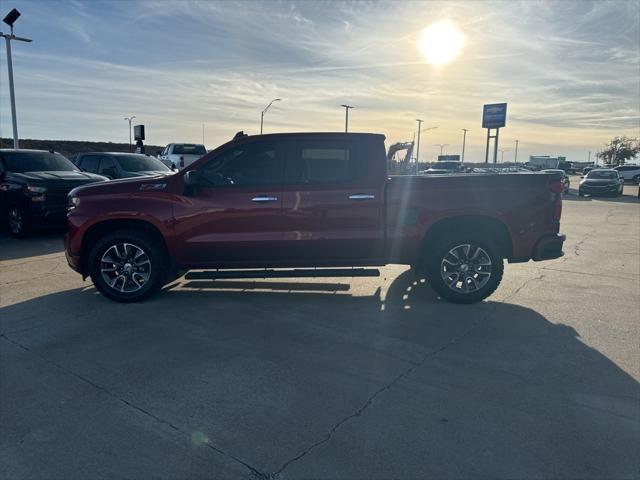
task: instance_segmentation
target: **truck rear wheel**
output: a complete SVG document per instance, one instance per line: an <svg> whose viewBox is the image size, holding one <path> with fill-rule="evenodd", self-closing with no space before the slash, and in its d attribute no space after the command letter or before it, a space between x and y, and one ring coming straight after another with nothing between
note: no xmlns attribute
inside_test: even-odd
<svg viewBox="0 0 640 480"><path fill-rule="evenodd" d="M122 230L105 235L96 242L90 252L88 261L89 273L96 288L103 294L113 300L126 303L142 301L155 293L165 284L167 259L164 250L153 237L144 232L133 230Z"/></svg>
<svg viewBox="0 0 640 480"><path fill-rule="evenodd" d="M491 242L470 237L462 237L451 241L447 240L439 243L428 257L427 264L428 279L433 289L442 297L454 303L468 304L478 302L490 296L498 287L502 279L504 268L503 259L498 250Z"/></svg>

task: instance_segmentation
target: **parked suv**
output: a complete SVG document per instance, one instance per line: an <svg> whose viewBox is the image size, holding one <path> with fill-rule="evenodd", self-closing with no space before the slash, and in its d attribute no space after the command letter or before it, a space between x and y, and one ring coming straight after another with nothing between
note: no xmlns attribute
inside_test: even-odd
<svg viewBox="0 0 640 480"><path fill-rule="evenodd" d="M365 268L393 263L411 265L419 272L425 272L432 287L444 298L457 303L473 303L488 297L498 286L503 276L503 258L513 263L562 257L563 235L559 235L563 188L560 174L517 173L509 174L467 174L440 176L388 176L383 135L360 133L302 133L238 136L174 175L133 179L77 188L70 193L69 230L65 241L68 264L85 278L89 275L97 289L111 299L123 302L140 301L150 296L182 270L210 268L210 272L190 272L186 278L219 275L253 277L278 276L357 276Z"/></svg>
<svg viewBox="0 0 640 480"><path fill-rule="evenodd" d="M624 165L615 167L614 168L618 173L621 178L625 181L631 181L636 184L640 185L640 165Z"/></svg>
<svg viewBox="0 0 640 480"><path fill-rule="evenodd" d="M12 235L19 237L25 236L33 228L48 226L66 226L66 215L67 195L74 187L107 180L104 176L80 172L76 166L60 154L48 151L17 149L0 149L0 210L1 218L8 223L9 230Z"/></svg>
<svg viewBox="0 0 640 480"><path fill-rule="evenodd" d="M96 153L84 153L75 155L72 160L82 171L99 174L111 179L127 178L171 173L173 171L157 158L142 154L98 152Z"/></svg>
<svg viewBox="0 0 640 480"><path fill-rule="evenodd" d="M165 147L158 157L163 163L169 167L179 168L182 169L189 166L197 160L207 153L205 146L201 144L171 143Z"/></svg>

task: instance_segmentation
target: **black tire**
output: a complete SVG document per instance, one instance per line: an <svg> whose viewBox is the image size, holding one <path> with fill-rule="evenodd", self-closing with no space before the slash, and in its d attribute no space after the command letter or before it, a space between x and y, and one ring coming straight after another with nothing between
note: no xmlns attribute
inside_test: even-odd
<svg viewBox="0 0 640 480"><path fill-rule="evenodd" d="M578 193L580 197L584 197L584 193L581 191L578 192Z"/></svg>
<svg viewBox="0 0 640 480"><path fill-rule="evenodd" d="M454 303L467 304L479 302L490 296L497 288L502 280L504 269L503 258L496 246L489 241L468 236L463 236L455 239L439 242L427 258L426 265L427 277L433 289L443 298ZM452 257L450 252L456 250L462 258L458 250L461 246L464 253L468 244L467 259L460 258L462 263L461 267L466 266L465 270L457 272L457 279L462 275L467 275L465 280L456 280L454 286L449 286L443 277L450 273L450 280L456 272L445 272L444 266L449 264ZM482 280L488 271L488 279ZM488 259L491 265L485 265ZM474 284L479 287L474 288Z"/></svg>
<svg viewBox="0 0 640 480"><path fill-rule="evenodd" d="M19 238L25 238L31 231L31 219L29 213L24 207L14 204L7 209L7 225L9 233L14 237Z"/></svg>
<svg viewBox="0 0 640 480"><path fill-rule="evenodd" d="M134 230L122 230L107 234L98 240L91 249L88 260L88 270L95 287L103 294L109 298L118 302L129 303L142 301L148 298L158 291L165 283L168 270L167 266L168 262L166 253L160 242L144 231ZM111 284L107 281L116 277L121 278ZM112 268L117 271L112 272L106 270ZM143 255L138 255L141 250Z"/></svg>

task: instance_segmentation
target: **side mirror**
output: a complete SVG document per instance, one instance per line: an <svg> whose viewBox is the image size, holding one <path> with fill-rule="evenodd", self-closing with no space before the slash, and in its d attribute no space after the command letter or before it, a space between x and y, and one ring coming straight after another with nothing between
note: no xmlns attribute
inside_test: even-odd
<svg viewBox="0 0 640 480"><path fill-rule="evenodd" d="M184 196L195 196L199 182L198 176L198 172L194 170L190 170L185 173L183 179L184 177Z"/></svg>

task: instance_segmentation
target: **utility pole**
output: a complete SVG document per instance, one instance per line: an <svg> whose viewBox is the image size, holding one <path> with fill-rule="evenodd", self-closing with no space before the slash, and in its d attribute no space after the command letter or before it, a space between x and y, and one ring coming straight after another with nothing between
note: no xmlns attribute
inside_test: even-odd
<svg viewBox="0 0 640 480"><path fill-rule="evenodd" d="M463 135L462 156L461 154L461 163L464 163L465 152L466 136L468 129L464 128L461 130L464 132Z"/></svg>
<svg viewBox="0 0 640 480"><path fill-rule="evenodd" d="M135 116L130 116L132 117L124 117L124 119L128 121L129 129L129 151L131 154L132 150L132 120L136 118Z"/></svg>
<svg viewBox="0 0 640 480"><path fill-rule="evenodd" d="M499 149L499 150L501 153L501 163L504 163L504 155L505 151L508 151L508 149Z"/></svg>
<svg viewBox="0 0 640 480"><path fill-rule="evenodd" d="M348 127L349 109L350 109L356 108L355 107L350 105L344 104L343 104L340 106L345 108L345 133L349 132L348 131Z"/></svg>
<svg viewBox="0 0 640 480"><path fill-rule="evenodd" d="M589 151L588 154L588 163L590 163L591 153L591 151Z"/></svg>
<svg viewBox="0 0 640 480"><path fill-rule="evenodd" d="M515 150L514 159L514 163L517 163L517 159L518 149L519 140L516 139L515 142Z"/></svg>
<svg viewBox="0 0 640 480"><path fill-rule="evenodd" d="M265 114L273 103L277 101L281 101L280 97L275 99L273 99L264 109L261 113L260 129L260 133L262 136L263 132L263 126L264 116Z"/></svg>
<svg viewBox="0 0 640 480"><path fill-rule="evenodd" d="M420 143L421 125L424 121L421 119L416 119L417 123L418 123L417 134L416 155L416 159L414 169L414 174L418 174L419 155Z"/></svg>
<svg viewBox="0 0 640 480"><path fill-rule="evenodd" d="M11 32L10 34L5 34L0 31L0 37L5 38L6 44L7 60L11 110L13 131L13 139L14 149L19 149L19 139L18 135L14 85L12 61L11 48L11 41L15 40L29 43L33 41L28 38L18 37L14 35L13 29L13 25L21 14L18 10L13 9L4 17L3 22L10 26Z"/></svg>

